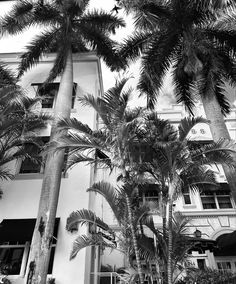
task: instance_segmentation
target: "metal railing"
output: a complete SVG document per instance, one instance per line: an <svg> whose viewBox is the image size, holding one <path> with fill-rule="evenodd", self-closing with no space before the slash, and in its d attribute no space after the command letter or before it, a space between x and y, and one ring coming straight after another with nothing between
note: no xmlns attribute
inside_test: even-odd
<svg viewBox="0 0 236 284"><path fill-rule="evenodd" d="M93 274L95 276L99 276L100 280L100 284L104 283L102 282L102 278L105 278L106 276L107 281L109 278L109 284L129 284L129 282L122 276L123 275L116 272L94 272L90 274ZM108 283L108 281L105 282Z"/></svg>

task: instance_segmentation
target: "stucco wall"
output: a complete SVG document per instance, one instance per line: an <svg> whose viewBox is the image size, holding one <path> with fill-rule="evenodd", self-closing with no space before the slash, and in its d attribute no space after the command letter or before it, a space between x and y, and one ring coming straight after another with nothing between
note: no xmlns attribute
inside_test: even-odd
<svg viewBox="0 0 236 284"><path fill-rule="evenodd" d="M92 170L90 166L81 164L68 171L66 177L62 179L57 215L60 219L57 245L56 249L52 276L56 278L56 284L76 283L84 283L86 262L85 259L85 250L81 251L73 261L69 261L69 257L72 246L72 241L76 238L76 233L70 234L65 230L66 220L70 213L75 210L89 207L89 195L86 191L91 182ZM0 219L13 219L36 218L43 175L37 174L21 174L16 176L15 180L4 184L3 197L0 201ZM78 85L77 92L77 96L89 93L97 96L101 90L100 72L98 59L92 54L87 54L83 56L74 55L74 80ZM22 79L21 83L27 90L29 96L35 96L35 91L31 84L41 82L45 79L50 67L52 66L53 55L46 56L43 62L29 71ZM80 106L79 102L75 100L75 105L71 115L88 124L91 128L95 126L95 113L90 109ZM18 54L9 54L7 55L2 55L2 59L9 64L14 70L17 66ZM23 278L12 276L13 283L23 283ZM49 129L47 129L39 135L44 135L49 134Z"/></svg>

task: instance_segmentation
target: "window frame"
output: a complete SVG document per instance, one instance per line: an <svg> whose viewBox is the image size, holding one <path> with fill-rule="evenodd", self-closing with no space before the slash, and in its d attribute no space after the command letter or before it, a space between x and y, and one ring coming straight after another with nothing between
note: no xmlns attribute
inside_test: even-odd
<svg viewBox="0 0 236 284"><path fill-rule="evenodd" d="M19 276L24 277L26 270L28 257L30 249L30 242L25 242L25 244L9 244L6 242L7 243L0 244L0 249L3 248L24 248L24 250L21 263L20 272L19 274L10 274L6 276L10 277Z"/></svg>
<svg viewBox="0 0 236 284"><path fill-rule="evenodd" d="M43 107L43 102L42 105L42 109L47 110L53 110L55 106L58 92L60 84L60 82L53 82L48 84L52 85L54 85L53 84L57 86L57 90L55 95L53 97L52 107ZM77 93L78 84L75 82L73 82L72 98L72 102L71 109L74 109L75 104L75 100ZM44 97L40 95L39 92L40 87L44 84L42 83L33 83L30 85L34 88L36 96L37 97L41 98Z"/></svg>
<svg viewBox="0 0 236 284"><path fill-rule="evenodd" d="M39 169L38 171L30 172L21 172L21 169L23 165L24 161L22 159L19 165L19 167L18 174L21 175L28 175L43 174L44 172L45 166L44 164L46 157L42 157L41 162L41 166L40 164ZM39 137L42 141L42 142L45 146L50 140L50 136L39 136ZM46 140L47 141L43 141L44 138L48 138L44 140ZM37 164L34 165L37 166Z"/></svg>
<svg viewBox="0 0 236 284"><path fill-rule="evenodd" d="M204 191L201 192L199 192L202 208L204 210L216 210L233 209L235 208L231 193L230 194L230 190L225 189L219 190L221 189L214 191L205 191L211 193L207 195L204 195ZM206 198L207 196L211 197L214 200L215 208L204 208L204 204L202 200L205 196ZM219 197L226 197L229 199L231 206L232 207L226 207L222 208L220 205L222 202L217 198L221 198ZM225 194L220 194L220 192L225 192ZM224 184L228 184L226 183L221 183Z"/></svg>

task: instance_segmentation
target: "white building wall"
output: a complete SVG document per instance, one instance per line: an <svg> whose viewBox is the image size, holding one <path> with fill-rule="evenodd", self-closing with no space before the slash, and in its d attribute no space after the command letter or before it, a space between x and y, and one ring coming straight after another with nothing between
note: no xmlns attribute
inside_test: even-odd
<svg viewBox="0 0 236 284"><path fill-rule="evenodd" d="M65 178L62 178L60 195L58 204L57 215L60 219L58 234L58 238L55 255L52 277L56 278L56 284L77 283L85 283L85 266L89 264L85 259L86 250L82 250L74 260L69 261L69 257L73 241L76 237L76 233L72 234L65 230L67 218L72 211L89 207L89 195L85 190L90 186L93 176L93 170L89 165L81 164L68 171ZM5 184L3 190L3 197L0 201L0 220L5 219L19 219L36 218L43 176L42 174L17 174L15 180ZM74 55L74 82L78 84L77 93L77 97L88 93L98 97L102 90L100 67L99 61L93 53L82 55ZM49 55L44 58L42 63L35 67L25 74L21 81L22 86L27 89L29 96L35 96L35 90L30 83L39 83L44 81L52 64L54 55ZM95 114L91 109L81 106L77 100L71 114L83 122L86 122L90 127L95 128ZM2 54L2 59L11 66L14 70L17 66L19 54ZM23 283L23 278L19 276L8 276L14 283L19 284ZM49 128L39 135L49 134ZM79 232L87 230L79 229ZM13 167L19 170L19 167ZM47 111L52 112L52 110Z"/></svg>

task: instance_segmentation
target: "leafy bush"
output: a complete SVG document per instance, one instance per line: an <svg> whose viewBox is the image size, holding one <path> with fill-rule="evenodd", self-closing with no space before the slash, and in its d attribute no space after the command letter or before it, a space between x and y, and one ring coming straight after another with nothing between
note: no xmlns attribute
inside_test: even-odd
<svg viewBox="0 0 236 284"><path fill-rule="evenodd" d="M178 284L234 284L233 279L236 277L231 272L221 271L208 268L204 270L195 269L190 272L189 272L187 276L181 280L178 281Z"/></svg>

